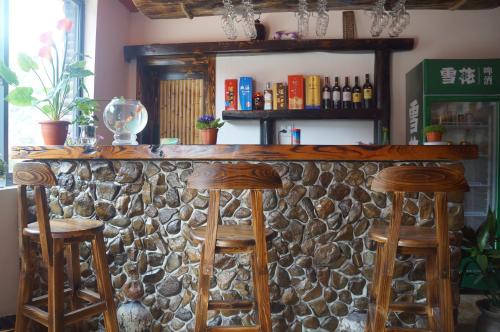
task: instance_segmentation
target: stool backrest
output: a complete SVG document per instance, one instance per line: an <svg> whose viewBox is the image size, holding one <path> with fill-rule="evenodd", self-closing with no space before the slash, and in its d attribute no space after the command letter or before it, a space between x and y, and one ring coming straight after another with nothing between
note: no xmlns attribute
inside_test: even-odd
<svg viewBox="0 0 500 332"><path fill-rule="evenodd" d="M52 255L52 239L49 220L49 211L45 189L45 186L52 186L57 184L56 178L48 165L37 162L24 162L14 165L13 174L13 180L14 184L18 185L18 224L20 241L23 241L23 230L28 226L28 203L26 189L27 186L33 186L36 209L36 217L39 225L40 233L40 243L42 251L42 256L45 262L49 262L49 259Z"/></svg>
<svg viewBox="0 0 500 332"><path fill-rule="evenodd" d="M227 164L214 163L197 166L188 180L187 186L196 189L276 189L282 187L282 183L281 178L278 173L274 170L272 166L265 164L251 164L247 163Z"/></svg>
<svg viewBox="0 0 500 332"><path fill-rule="evenodd" d="M371 189L375 191L388 192L464 192L470 189L461 171L455 169L444 167L401 166L395 166L386 168L379 172L372 182Z"/></svg>

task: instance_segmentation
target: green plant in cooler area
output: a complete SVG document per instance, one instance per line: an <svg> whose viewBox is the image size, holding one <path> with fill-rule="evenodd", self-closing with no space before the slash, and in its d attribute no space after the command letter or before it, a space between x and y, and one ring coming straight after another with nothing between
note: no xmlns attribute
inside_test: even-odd
<svg viewBox="0 0 500 332"><path fill-rule="evenodd" d="M437 132L442 134L446 132L446 130L444 126L440 124L435 124L437 125L429 125L424 128L424 134L430 133L433 132Z"/></svg>
<svg viewBox="0 0 500 332"><path fill-rule="evenodd" d="M495 243L499 240L497 220L493 211L488 209L487 218L475 234L473 240L468 248L462 248L469 255L462 260L460 269L462 281L466 274L475 268L479 272L474 277L473 284L478 286L478 288L483 289L490 302L490 307L492 306L500 309L500 249L495 247Z"/></svg>
<svg viewBox="0 0 500 332"><path fill-rule="evenodd" d="M196 128L199 129L209 129L214 128L218 129L222 127L224 124L224 122L221 122L220 118L215 118L214 116L205 114L199 117L196 123Z"/></svg>
<svg viewBox="0 0 500 332"><path fill-rule="evenodd" d="M67 61L68 43L68 34L72 28L72 22L67 19L63 19L58 22L57 28L64 34L64 52L60 53L53 39L51 31L41 35L40 40L43 45L40 49L37 60L26 54L22 53L18 55L18 65L23 72L32 73L36 81L41 88L20 84L17 74L0 61L0 77L9 85L13 87L6 99L11 105L22 107L35 107L52 120L60 120L75 110L81 110L88 113L96 108L96 101L87 97L79 97L76 90L76 85L78 81L83 92L88 95L88 91L83 83L83 79L94 74L86 68L86 61L77 56L71 61Z"/></svg>
<svg viewBox="0 0 500 332"><path fill-rule="evenodd" d="M99 105L97 101L93 99L86 97L79 97L81 98L76 98L75 103L75 108L78 112L77 111L75 116L74 123L80 126L87 125L94 125L98 122L98 118L96 114L99 110Z"/></svg>

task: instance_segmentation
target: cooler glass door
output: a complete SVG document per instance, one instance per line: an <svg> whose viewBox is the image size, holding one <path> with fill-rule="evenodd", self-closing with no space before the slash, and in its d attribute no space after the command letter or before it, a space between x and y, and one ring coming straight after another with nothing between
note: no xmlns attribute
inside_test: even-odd
<svg viewBox="0 0 500 332"><path fill-rule="evenodd" d="M464 204L465 225L474 229L478 228L485 219L489 205L493 210L497 210L497 179L498 131L498 101L432 101L430 105L430 124L442 124L446 130L443 136L443 140L455 144L477 144L479 151L479 157L474 160L467 160L463 162L465 169L465 175L470 187L470 192L465 193Z"/></svg>

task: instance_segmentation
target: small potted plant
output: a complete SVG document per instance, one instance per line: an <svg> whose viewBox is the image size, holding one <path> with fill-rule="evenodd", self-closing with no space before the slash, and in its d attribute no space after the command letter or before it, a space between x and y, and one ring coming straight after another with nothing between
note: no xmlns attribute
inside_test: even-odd
<svg viewBox="0 0 500 332"><path fill-rule="evenodd" d="M85 97L80 97L75 100L75 108L76 114L75 119L73 123L79 126L80 132L79 137L78 144L83 145L95 145L97 141L97 132L96 134L98 118L96 114L99 110L99 106L96 100Z"/></svg>
<svg viewBox="0 0 500 332"><path fill-rule="evenodd" d="M435 124L437 125L430 125L425 127L424 130L424 134L425 132L427 142L439 142L442 140L442 136L445 131L446 131L443 125L439 124Z"/></svg>
<svg viewBox="0 0 500 332"><path fill-rule="evenodd" d="M468 253L468 257L464 258L461 263L461 285L466 277L472 277L474 287L483 290L487 298L482 300L478 300L476 304L480 310L481 314L476 323L476 331L487 332L500 331L500 249L495 247L495 243L500 240L497 233L498 227L497 221L495 215L489 208L487 216L485 221L478 230L476 234L474 244L469 248L463 248Z"/></svg>
<svg viewBox="0 0 500 332"><path fill-rule="evenodd" d="M198 118L196 124L196 128L200 130L202 144L216 144L218 131L224 124L224 122L221 122L219 118L215 118L214 116L205 114Z"/></svg>
<svg viewBox="0 0 500 332"><path fill-rule="evenodd" d="M42 45L39 51L37 60L24 53L18 55L18 62L20 69L24 72L32 74L37 81L37 86L32 86L21 85L18 79L18 75L0 61L0 77L9 85L15 86L8 95L6 99L11 105L22 107L33 107L41 111L49 119L40 122L44 143L48 145L63 145L66 140L70 122L64 119L77 107L78 95L76 85L78 81L83 91L87 92L82 81L86 77L94 74L85 68L86 62L78 56L71 60L67 58L68 48L68 34L72 31L73 22L68 19L63 19L58 22L57 27L62 33L64 41L64 52L59 51L54 41L52 32L43 33L40 38Z"/></svg>

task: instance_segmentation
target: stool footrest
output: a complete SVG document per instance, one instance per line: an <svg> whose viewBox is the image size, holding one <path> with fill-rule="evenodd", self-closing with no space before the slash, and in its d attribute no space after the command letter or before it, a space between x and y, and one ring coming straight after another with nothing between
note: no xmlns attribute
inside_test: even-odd
<svg viewBox="0 0 500 332"><path fill-rule="evenodd" d="M87 289L81 289L83 290L78 290L78 292L77 294L79 298L85 301L92 303L96 303L102 301L102 300L99 294L91 290Z"/></svg>
<svg viewBox="0 0 500 332"><path fill-rule="evenodd" d="M101 302L95 303L79 309L75 310L64 315L64 320L65 324L71 324L96 315L106 311L106 302L102 301Z"/></svg>
<svg viewBox="0 0 500 332"><path fill-rule="evenodd" d="M45 326L48 326L48 313L45 311L33 305L24 305L23 312L24 316L28 317L28 318L41 324Z"/></svg>
<svg viewBox="0 0 500 332"><path fill-rule="evenodd" d="M48 295L41 295L43 296L39 296L32 299L31 304L35 305L39 304L44 303L46 304L48 300ZM73 291L71 288L65 288L63 292L64 296L66 297L71 295Z"/></svg>
<svg viewBox="0 0 500 332"><path fill-rule="evenodd" d="M255 325L257 326L246 326L248 327L242 326L223 326L211 327L207 327L207 331L214 332L260 332L260 325Z"/></svg>
<svg viewBox="0 0 500 332"><path fill-rule="evenodd" d="M424 315L426 314L426 304L405 302L399 302L395 303L391 303L389 306L389 311L396 312L409 312Z"/></svg>
<svg viewBox="0 0 500 332"><path fill-rule="evenodd" d="M428 329L420 328L416 328L398 327L391 327L386 329L386 332L432 332L432 330Z"/></svg>
<svg viewBox="0 0 500 332"><path fill-rule="evenodd" d="M245 300L232 300L226 301L220 300L222 301L209 301L208 308L208 310L251 310L255 304L251 301Z"/></svg>

